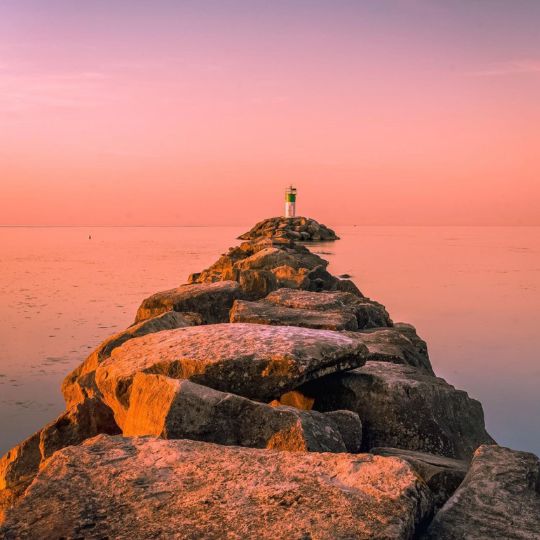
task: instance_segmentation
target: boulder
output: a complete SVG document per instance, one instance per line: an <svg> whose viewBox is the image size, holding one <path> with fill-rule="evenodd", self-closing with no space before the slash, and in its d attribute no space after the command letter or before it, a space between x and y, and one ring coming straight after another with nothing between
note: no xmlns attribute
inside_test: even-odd
<svg viewBox="0 0 540 540"><path fill-rule="evenodd" d="M276 289L282 287L286 287L294 289L309 289L312 282L309 277L310 271L306 268L302 268L296 269L287 265L283 265L272 269L272 273L276 280Z"/></svg>
<svg viewBox="0 0 540 540"><path fill-rule="evenodd" d="M426 343L416 335L414 328L409 325L403 330L403 325L399 324L393 327L387 328L370 329L358 333L357 336L367 346L369 353L368 360L375 361L388 362L412 366L429 375L435 376L428 355Z"/></svg>
<svg viewBox="0 0 540 540"><path fill-rule="evenodd" d="M326 417L331 419L336 424L344 442L347 452L353 453L357 453L361 451L362 431L362 425L358 414L347 410L337 410L324 413Z"/></svg>
<svg viewBox="0 0 540 540"><path fill-rule="evenodd" d="M266 219L258 223L249 231L239 236L239 239L246 240L252 240L262 238L282 238L296 240L301 240L306 242L315 241L332 241L340 239L333 230L322 224L310 218L300 217L289 218L285 217L275 217Z"/></svg>
<svg viewBox="0 0 540 540"><path fill-rule="evenodd" d="M87 398L98 396L99 392L95 384L95 370L100 363L110 355L111 351L130 339L158 331L202 324L202 317L196 313L186 313L168 312L133 325L121 332L115 334L107 339L96 349L90 355L84 362L64 378L62 386L62 391L68 409Z"/></svg>
<svg viewBox="0 0 540 540"><path fill-rule="evenodd" d="M342 452L347 451L338 424L340 418L335 422L333 417L313 411L303 411L290 407L274 407L232 394L222 392L184 380L173 379L159 375L139 373L134 377L130 398L130 403L123 429L124 436L141 436L148 435L170 439L189 439L228 445L295 451Z"/></svg>
<svg viewBox="0 0 540 540"><path fill-rule="evenodd" d="M230 313L230 323L246 323L289 326L295 326L318 329L341 330L357 330L357 321L354 313L346 312L318 311L292 308L277 305L270 302L260 301L256 302L240 301L234 303Z"/></svg>
<svg viewBox="0 0 540 540"><path fill-rule="evenodd" d="M348 292L341 292L325 291L317 292L298 290L291 288L281 288L266 296L265 301L278 305L291 308L308 310L353 313L357 319L358 329L392 326L392 322L383 305L364 297L360 297Z"/></svg>
<svg viewBox="0 0 540 540"><path fill-rule="evenodd" d="M183 285L177 288L157 293L145 299L138 309L135 322L137 323L169 311L198 313L206 323L210 324L227 321L229 311L234 301L242 297L240 286L237 281L222 281L213 283L200 283Z"/></svg>
<svg viewBox="0 0 540 540"><path fill-rule="evenodd" d="M475 453L469 470L464 480L454 494L436 515L424 537L425 540L482 540L486 539L531 540L540 538L540 460L534 454L515 451L500 446L481 446Z"/></svg>
<svg viewBox="0 0 540 540"><path fill-rule="evenodd" d="M388 457L392 456L402 458L409 463L426 483L433 493L435 510L438 510L449 498L455 491L463 480L467 472L468 466L468 462L463 460L456 460L451 458L396 448L387 448L380 447L369 450L371 454L382 455Z"/></svg>
<svg viewBox="0 0 540 540"><path fill-rule="evenodd" d="M382 362L369 361L362 367L349 372L332 375L309 383L298 389L304 394L315 399L313 409L321 411L347 409L358 413L363 426L362 449L366 451L379 446L394 447L440 455L458 459L470 459L475 449L482 444L490 444L494 441L485 430L482 404L468 396L466 392L457 390L442 379L431 376L411 366Z"/></svg>
<svg viewBox="0 0 540 540"><path fill-rule="evenodd" d="M97 399L87 399L72 407L46 426L6 453L0 460L0 515L2 511L2 506L6 507L22 494L38 472L40 465L56 451L67 446L79 444L86 439L101 433L114 435L120 432L114 420L112 411Z"/></svg>
<svg viewBox="0 0 540 540"><path fill-rule="evenodd" d="M296 453L223 446L194 441L99 436L76 447L70 447L57 452L45 465L18 505L9 512L0 536L8 540L34 538L165 538L216 540L226 538L272 540L278 538L330 540L339 539L410 539L431 510L431 493L406 461L392 457L323 453Z"/></svg>
<svg viewBox="0 0 540 540"><path fill-rule="evenodd" d="M96 382L105 402L113 409L117 423L122 427L129 403L129 396L133 377L139 372L160 374L179 379L186 379L219 390L263 401L268 401L314 378L364 365L367 348L356 339L335 331L238 323L190 327L164 331L130 340L112 351L111 356L96 369Z"/></svg>

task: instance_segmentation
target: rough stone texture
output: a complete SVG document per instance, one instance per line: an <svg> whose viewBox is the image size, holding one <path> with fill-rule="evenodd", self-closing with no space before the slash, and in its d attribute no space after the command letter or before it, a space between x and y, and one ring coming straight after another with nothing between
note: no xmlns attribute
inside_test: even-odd
<svg viewBox="0 0 540 540"><path fill-rule="evenodd" d="M23 492L36 475L41 461L41 455L39 446L40 438L40 432L37 432L7 452L0 460L0 517L5 508L18 496Z"/></svg>
<svg viewBox="0 0 540 540"><path fill-rule="evenodd" d="M273 238L307 242L314 241L332 241L340 239L333 230L318 222L312 219L303 217L285 218L287 217L275 217L266 219L258 223L249 231L239 236L239 239L246 240L252 240L262 238Z"/></svg>
<svg viewBox="0 0 540 540"><path fill-rule="evenodd" d="M239 285L236 281L224 281L215 283L186 284L177 288L157 293L145 299L138 309L135 322L137 323L169 311L198 313L203 318L204 322L209 324L227 321L229 311L234 301L242 297L242 292Z"/></svg>
<svg viewBox="0 0 540 540"><path fill-rule="evenodd" d="M441 455L458 459L470 459L475 449L482 444L490 444L494 441L485 430L482 406L479 402L468 397L466 392L457 390L442 379L430 376L411 366L369 361L361 368L345 373L336 374L310 383L299 389L302 393L315 398L314 409L322 411L348 409L358 413L363 424L363 436L362 449L366 451L376 446L395 447Z"/></svg>
<svg viewBox="0 0 540 540"><path fill-rule="evenodd" d="M431 493L407 462L400 459L369 455L295 453L222 446L193 441L99 436L76 447L69 447L55 454L43 468L19 504L9 514L0 535L7 540L37 538L165 538L218 540L224 538L274 540L278 538L325 540L411 539L420 522L431 512Z"/></svg>
<svg viewBox="0 0 540 540"><path fill-rule="evenodd" d="M351 453L357 453L361 451L362 433L362 425L358 414L347 410L339 410L323 413L336 424L341 434L346 447L347 451Z"/></svg>
<svg viewBox="0 0 540 540"><path fill-rule="evenodd" d="M392 322L383 305L366 298L347 292L330 292L326 291L318 292L281 288L266 296L264 301L285 307L299 309L329 312L352 313L356 316L359 329L392 326Z"/></svg>
<svg viewBox="0 0 540 540"><path fill-rule="evenodd" d="M125 330L115 334L108 338L96 349L90 355L82 364L65 377L62 386L62 391L68 409L87 398L99 396L99 391L95 383L95 370L102 361L107 358L114 349L130 339L159 331L202 324L202 317L196 313L179 313L171 311L131 326Z"/></svg>
<svg viewBox="0 0 540 540"><path fill-rule="evenodd" d="M343 452L347 450L338 425L339 419L313 411L303 411L290 407L274 407L232 394L222 392L184 380L177 380L162 376L139 373L134 378L130 399L130 404L123 430L125 436L139 436L148 435L171 439L189 439L228 445L296 451Z"/></svg>
<svg viewBox="0 0 540 540"><path fill-rule="evenodd" d="M328 262L302 245L292 242L266 238L255 241L244 242L239 246L232 247L207 269L189 276L189 283L212 283L229 280L238 281L245 299L258 299L281 287L316 291L327 290L346 290L362 298L360 292L353 283L347 280L341 280L331 275L326 269Z"/></svg>
<svg viewBox="0 0 540 540"><path fill-rule="evenodd" d="M6 453L0 460L0 515L3 507L9 504L22 493L31 482L37 473L41 464L56 451L66 446L79 444L86 439L102 433L115 435L120 432L114 420L112 411L97 399L86 399L61 415L55 420Z"/></svg>
<svg viewBox="0 0 540 540"><path fill-rule="evenodd" d="M464 479L468 469L468 462L463 460L458 460L436 455L394 448L386 448L380 447L371 449L370 453L378 455L399 457L409 462L426 483L433 493L435 510L438 510L449 498L455 491Z"/></svg>
<svg viewBox="0 0 540 540"><path fill-rule="evenodd" d="M426 343L417 336L413 327L409 325L404 326L400 323L393 328L372 329L363 331L356 334L368 348L369 352L368 360L410 365L429 375L435 376L428 355Z"/></svg>
<svg viewBox="0 0 540 540"><path fill-rule="evenodd" d="M423 539L430 540L475 540L494 539L517 540L538 540L540 536L540 459L532 453L514 451L500 446L481 446L475 453L469 470L463 482L454 494L436 515Z"/></svg>
<svg viewBox="0 0 540 540"><path fill-rule="evenodd" d="M160 374L179 379L186 379L219 390L258 400L269 401L311 379L363 365L368 351L361 342L339 332L292 327L284 327L238 323L200 326L165 331L130 340L112 351L110 358L104 361L96 371L96 381L106 403L113 409L117 423L121 428L128 407L132 378L139 372Z"/></svg>
<svg viewBox="0 0 540 540"><path fill-rule="evenodd" d="M241 300L234 303L230 313L230 322L235 323L242 322L246 323L304 327L308 328L338 330L356 330L358 326L356 316L350 312L324 311L318 311L290 308L263 301L254 302L242 301Z"/></svg>

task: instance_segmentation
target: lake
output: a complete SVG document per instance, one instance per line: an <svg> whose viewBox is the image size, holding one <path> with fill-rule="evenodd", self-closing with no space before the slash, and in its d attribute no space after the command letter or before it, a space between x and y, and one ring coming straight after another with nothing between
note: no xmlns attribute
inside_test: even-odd
<svg viewBox="0 0 540 540"><path fill-rule="evenodd" d="M411 322L427 342L435 373L483 403L488 431L502 445L540 454L540 325L540 227L375 227L335 226L341 241L312 245L311 249L330 261L329 270L335 274L350 274L363 293L385 305L394 321ZM140 301L152 293L184 283L188 275L213 263L248 227L30 228L0 227L0 454L56 417L64 408L59 385L66 374L81 362L102 340L132 323Z"/></svg>

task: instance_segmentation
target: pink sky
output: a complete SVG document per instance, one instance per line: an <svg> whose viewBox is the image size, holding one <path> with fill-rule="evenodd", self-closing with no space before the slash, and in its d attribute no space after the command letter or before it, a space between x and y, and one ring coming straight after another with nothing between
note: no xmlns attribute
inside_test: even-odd
<svg viewBox="0 0 540 540"><path fill-rule="evenodd" d="M6 0L0 6L0 225L161 225L246 224L282 212L283 190L290 181L299 186L299 212L331 224L417 224L540 225L540 2L488 0L446 2L434 0L300 1L141 1Z"/></svg>

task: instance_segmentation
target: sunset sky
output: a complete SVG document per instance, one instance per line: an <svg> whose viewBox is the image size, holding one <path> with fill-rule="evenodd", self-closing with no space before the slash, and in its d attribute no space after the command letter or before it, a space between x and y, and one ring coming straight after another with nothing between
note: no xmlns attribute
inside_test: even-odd
<svg viewBox="0 0 540 540"><path fill-rule="evenodd" d="M284 186L291 182L299 187L299 212L329 224L480 225L540 225L540 0L212 0L0 0L0 225L167 225L246 224L282 212Z"/></svg>

